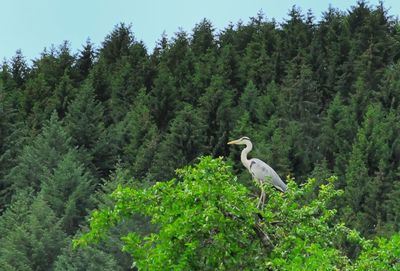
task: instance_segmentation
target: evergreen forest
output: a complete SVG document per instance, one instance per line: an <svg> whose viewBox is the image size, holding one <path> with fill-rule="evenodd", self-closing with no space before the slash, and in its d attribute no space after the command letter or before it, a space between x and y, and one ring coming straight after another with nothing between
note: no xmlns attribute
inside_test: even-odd
<svg viewBox="0 0 400 271"><path fill-rule="evenodd" d="M3 60L0 70L0 271L69 270L400 270L400 21L382 4L373 6L364 1L359 1L344 11L331 7L318 17L295 6L289 9L286 19L279 22L260 12L246 22L233 23L218 31L208 19L201 20L189 33L179 29L171 38L163 33L151 52L134 32L134 26L123 23L116 25L98 46L88 40L78 52L73 52L68 41L46 49L30 64L19 49L12 58ZM241 146L226 145L228 141L248 135L255 147L249 156L259 158L273 167L290 188L283 194L270 186L266 186L267 198L264 210L256 209L260 189L240 161Z"/></svg>

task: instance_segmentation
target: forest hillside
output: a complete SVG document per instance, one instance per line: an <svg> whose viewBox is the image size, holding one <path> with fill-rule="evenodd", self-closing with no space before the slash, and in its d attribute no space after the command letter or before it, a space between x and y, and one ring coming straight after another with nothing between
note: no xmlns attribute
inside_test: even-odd
<svg viewBox="0 0 400 271"><path fill-rule="evenodd" d="M283 22L272 20L260 12L246 23L239 22L217 32L207 18L196 24L190 33L179 31L172 37L162 36L151 53L134 33L134 28L123 23L116 25L99 46L88 41L77 54L72 51L68 42L48 48L29 65L21 51L2 63L0 71L0 266L2 270L122 270L163 268L181 270L231 269L290 270L317 270L326 264L326 269L383 270L399 268L400 192L400 22L381 4L375 7L361 0L345 12L330 7L318 21L313 14L293 7ZM221 223L226 230L219 239L206 237L207 233L219 236L214 224L195 224L210 228L200 232L174 232L165 222L178 220L175 226L186 229L182 219L193 217L186 212L179 221L176 213L159 212L157 206L171 207L165 197L153 202L150 193L177 193L175 200L190 212L191 188L204 192L202 187L190 186L179 190L181 184L205 179L221 193L224 218L210 216L210 221ZM284 197L271 188L268 205L273 209L261 212L266 228L260 230L265 233L278 229L267 248L252 227L256 214L254 198L260 191L240 162L240 147L227 145L228 141L248 135L255 146L250 155L269 163L290 185L291 191ZM208 194L203 198L216 208L218 194ZM115 227L89 226L88 217L92 221L110 223ZM114 211L119 202L131 207L116 215ZM202 176L195 167L202 167L214 177ZM179 199L181 191L189 191L188 198ZM147 247L141 240L142 236L149 236ZM246 250L254 257L244 260ZM142 201L134 201L134 195L144 197ZM149 251L152 259L146 258L143 251ZM174 251L186 256L179 260ZM120 199L113 190L127 197ZM228 200L239 203L233 208ZM315 262L302 262L311 257ZM222 266L216 259L225 259ZM73 239L78 246L73 250ZM230 255L219 255L224 250Z"/></svg>

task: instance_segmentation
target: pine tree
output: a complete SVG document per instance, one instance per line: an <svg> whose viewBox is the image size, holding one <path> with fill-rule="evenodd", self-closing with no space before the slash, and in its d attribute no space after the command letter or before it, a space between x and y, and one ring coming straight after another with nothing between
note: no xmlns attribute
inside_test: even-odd
<svg viewBox="0 0 400 271"><path fill-rule="evenodd" d="M106 65L112 65L118 62L121 57L129 55L129 51L134 39L130 25L127 26L123 23L115 26L113 30L105 39L102 44L102 47L100 51L100 58L104 59Z"/></svg>
<svg viewBox="0 0 400 271"><path fill-rule="evenodd" d="M387 221L383 226L382 233L386 235L392 235L400 230L400 216L398 211L400 207L400 183L399 179L400 173L400 168L397 168L394 173L396 177L392 184L392 189L389 193L388 198L384 204L384 208L386 213Z"/></svg>
<svg viewBox="0 0 400 271"><path fill-rule="evenodd" d="M15 55L11 60L11 71L13 79L17 88L21 88L26 83L28 72L29 74L29 69L21 50L17 50Z"/></svg>
<svg viewBox="0 0 400 271"><path fill-rule="evenodd" d="M197 111L193 109L191 105L186 105L182 110L178 112L176 118L172 120L172 121L164 140L160 143L159 150L155 157L155 160L150 169L150 175L156 180L169 180L173 175L174 170L186 164L193 162L195 158L202 154L204 152L205 138L205 126Z"/></svg>
<svg viewBox="0 0 400 271"><path fill-rule="evenodd" d="M69 104L73 99L75 97L77 90L73 87L73 83L69 76L67 72L65 72L60 81L58 85L57 85L51 98L51 104L54 104L55 108L57 111L60 118L64 118L67 112L67 108Z"/></svg>
<svg viewBox="0 0 400 271"><path fill-rule="evenodd" d="M286 176L293 174L293 163L290 158L293 146L293 142L290 141L291 139L286 133L285 129L277 127L270 138L266 137L262 138L267 142L267 149L260 149L260 153L257 157L265 157L265 161L266 161L278 172L280 172L282 179L286 179Z"/></svg>
<svg viewBox="0 0 400 271"><path fill-rule="evenodd" d="M216 49L216 44L214 38L214 27L213 27L211 22L205 19L203 19L200 23L196 24L195 28L193 30L191 48L196 56L199 56L208 52Z"/></svg>
<svg viewBox="0 0 400 271"><path fill-rule="evenodd" d="M194 64L193 87L191 91L194 98L192 102L194 104L198 104L201 97L204 93L208 87L210 87L212 81L212 77L216 75L216 65L217 57L215 51L212 51L207 54L196 58L195 57ZM226 85L226 82L221 78L222 81L221 86Z"/></svg>
<svg viewBox="0 0 400 271"><path fill-rule="evenodd" d="M27 82L24 92L23 102L23 106L25 113L28 117L31 129L36 130L40 129L42 124L48 119L55 108L55 103L51 101L52 94L51 87L46 81L44 73L40 72Z"/></svg>
<svg viewBox="0 0 400 271"><path fill-rule="evenodd" d="M244 50L240 68L240 73L248 80L252 80L259 89L265 89L269 83L276 79L278 70L277 67L278 47L280 42L280 38L276 29L276 23L266 21L263 14L259 13L257 18L252 18L249 26L253 30L247 29L251 34L251 39Z"/></svg>
<svg viewBox="0 0 400 271"><path fill-rule="evenodd" d="M121 120L125 115L129 109L135 98L138 92L143 86L143 84L136 85L134 81L135 79L133 75L137 72L131 67L128 58L122 58L115 70L114 76L112 76L111 85L111 96L107 103L108 111L111 115L111 122L116 123Z"/></svg>
<svg viewBox="0 0 400 271"><path fill-rule="evenodd" d="M178 101L177 92L172 76L170 72L164 63L161 63L158 69L158 74L155 80L154 85L150 92L151 99L150 100L150 107L152 111L152 114L157 125L161 130L165 130L167 128L169 121L173 118Z"/></svg>
<svg viewBox="0 0 400 271"><path fill-rule="evenodd" d="M367 158L361 149L355 145L352 152L347 169L346 174L346 185L345 189L346 203L349 204L350 209L345 210L344 216L346 220L350 223L350 225L359 229L364 228L367 221L365 215L361 211L362 205L364 204L365 190L365 184L370 182L370 178L368 174L368 170L366 162ZM365 135L359 134L356 140L361 143L366 141Z"/></svg>
<svg viewBox="0 0 400 271"><path fill-rule="evenodd" d="M311 41L312 30L306 20L305 16L301 12L300 8L293 6L288 14L289 18L283 23L282 28L283 34L282 47L282 55L286 61L290 61L300 55L306 55Z"/></svg>
<svg viewBox="0 0 400 271"><path fill-rule="evenodd" d="M280 116L286 111L284 98L286 98L282 94L280 85L273 81L268 85L266 89L259 91L261 95L257 97L255 106L255 110L256 118L258 123L264 123L267 119L268 121L274 116Z"/></svg>
<svg viewBox="0 0 400 271"><path fill-rule="evenodd" d="M228 153L228 147L226 143L229 141L229 132L233 126L233 122L232 118L233 114L232 110L233 98L233 92L223 87L223 82L222 78L218 76L214 76L210 86L202 96L199 101L200 104L199 109L203 119L208 125L206 132L206 148L214 155L224 155Z"/></svg>
<svg viewBox="0 0 400 271"><path fill-rule="evenodd" d="M6 94L0 80L0 158L6 151L10 147L6 145L8 136L12 133L12 125L11 118L9 118L13 115L13 111L7 99L6 98ZM1 162L0 171L0 176L2 176L1 172L2 173L4 169L2 164Z"/></svg>
<svg viewBox="0 0 400 271"><path fill-rule="evenodd" d="M6 237L7 233L15 229L15 225L22 225L26 219L26 218L30 213L31 209L30 207L34 199L33 195L33 191L28 188L23 190L19 190L16 194L11 205L7 209L0 217L0 238ZM5 247L0 246L4 249Z"/></svg>
<svg viewBox="0 0 400 271"><path fill-rule="evenodd" d="M27 208L26 203L27 202L20 198L15 201L23 200L23 204L15 203L18 207L13 207L7 212L14 212L29 209L28 211L25 211L26 216L19 218L22 220L19 224L5 225L7 229L1 238L0 247L0 264L7 270L51 270L52 265L60 251L61 247L65 246L66 242L66 236L62 231L59 223L51 208L46 203L42 198L38 197L32 200L31 206ZM21 198L25 194L20 194ZM6 216L12 216L7 213Z"/></svg>
<svg viewBox="0 0 400 271"><path fill-rule="evenodd" d="M10 200L11 191L10 190L10 184L4 177L8 174L10 169L16 165L16 157L24 144L27 137L28 133L25 123L21 122L20 116L15 107L13 109L13 100L12 93L5 91L1 79L0 81L0 214L6 208Z"/></svg>
<svg viewBox="0 0 400 271"><path fill-rule="evenodd" d="M285 117L288 127L286 132L294 137L290 140L293 144L292 156L295 174L300 176L304 176L311 171L315 162L321 159L318 149L318 143L313 139L318 136L320 127L319 115L322 110L321 93L316 82L312 77L312 70L308 64L298 63L298 61L304 61L304 58L296 57L292 62L288 70L288 74L283 83L282 91L284 96L281 114Z"/></svg>
<svg viewBox="0 0 400 271"><path fill-rule="evenodd" d="M91 39L88 39L82 49L79 53L76 63L74 67L76 71L77 75L77 81L80 82L84 81L88 76L92 68L93 68L96 54L95 51L94 46L90 40Z"/></svg>
<svg viewBox="0 0 400 271"><path fill-rule="evenodd" d="M57 77L53 79L61 79L66 73L70 78L75 78L74 70L73 67L76 61L75 56L71 54L71 45L68 41L64 41L58 48L56 58L56 64L54 68L55 68L57 73ZM58 82L55 82L53 85L54 89L56 87Z"/></svg>
<svg viewBox="0 0 400 271"><path fill-rule="evenodd" d="M20 191L15 197L14 201L6 211L0 217L0 263L4 270L33 270L30 266L30 262L28 256L22 251L24 248L28 249L30 248L23 244L25 237L25 233L23 228L27 224L26 220L31 213L31 205L34 199L28 189Z"/></svg>
<svg viewBox="0 0 400 271"><path fill-rule="evenodd" d="M90 201L90 197L94 190L94 183L93 179L81 163L79 165L77 152L68 152L59 162L52 172L42 180L40 195L48 204L58 218L60 218L62 229L69 235L73 234L78 228L79 224L84 216L87 214L87 210L93 208L93 204Z"/></svg>
<svg viewBox="0 0 400 271"><path fill-rule="evenodd" d="M395 64L386 68L386 69L378 91L374 93L374 96L381 101L382 105L386 108L391 108L395 109L399 108L400 104L400 76L399 78L400 62Z"/></svg>
<svg viewBox="0 0 400 271"><path fill-rule="evenodd" d="M194 59L193 92L194 97L198 98L203 94L210 85L213 77L216 73L217 63L217 49L216 42L214 38L214 29L211 23L205 19L203 21L196 25L193 31L190 47L193 54ZM198 102L196 98L195 103Z"/></svg>
<svg viewBox="0 0 400 271"><path fill-rule="evenodd" d="M92 247L90 247L80 250L73 249L71 245L66 248L62 249L61 254L57 258L53 266L52 270L57 271L95 271L99 270L110 271L120 271L124 270L121 266L118 260L111 255L99 249Z"/></svg>
<svg viewBox="0 0 400 271"><path fill-rule="evenodd" d="M355 116L350 107L345 105L341 96L338 92L326 111L327 112L322 123L322 130L319 139L321 151L328 164L328 167L334 170L335 174L339 175L339 177L344 176L346 168L352 148L352 144L356 136L358 125ZM343 185L341 178L340 179L339 184Z"/></svg>
<svg viewBox="0 0 400 271"><path fill-rule="evenodd" d="M217 73L221 76L225 83L225 87L235 89L239 96L239 90L241 90L244 84L243 80L244 76L240 73L240 67L239 56L232 44L227 44L220 49L220 55L217 61Z"/></svg>
<svg viewBox="0 0 400 271"><path fill-rule="evenodd" d="M38 192L40 189L44 177L55 168L64 155L68 153L72 148L70 144L71 142L69 137L55 114L53 114L49 121L45 125L42 132L36 137L30 145L26 145L17 159L17 165L11 169L8 175L4 178L7 182L7 185L12 187L15 190L22 189L29 187Z"/></svg>
<svg viewBox="0 0 400 271"><path fill-rule="evenodd" d="M248 112L250 118L250 122L253 123L257 122L257 102L259 98L259 92L255 85L254 85L253 81L249 81L246 86L242 95L240 96L238 106L240 113L239 113L241 116L242 112ZM265 106L267 105L263 105L261 106Z"/></svg>
<svg viewBox="0 0 400 271"><path fill-rule="evenodd" d="M94 95L93 90L89 84L85 84L83 88L80 90L79 95L68 107L68 112L65 118L65 127L72 139L73 145L82 147L88 150L93 150L100 136L104 131L103 115L104 109L102 105L96 99Z"/></svg>
<svg viewBox="0 0 400 271"><path fill-rule="evenodd" d="M182 101L188 102L193 104L197 101L198 95L193 88L193 77L195 69L194 55L190 47L189 39L186 32L180 31L176 33L168 47L168 50L165 50L162 55L160 60L165 63L169 70L175 82L175 86L177 90Z"/></svg>
<svg viewBox="0 0 400 271"><path fill-rule="evenodd" d="M320 88L323 92L322 99L324 106L328 106L335 95L336 90L335 87L339 78L339 71L340 65L344 63L348 55L348 46L349 41L343 37L345 32L344 31L343 20L344 14L338 10L334 9L333 7L329 7L327 11L323 13L322 19L315 32L311 45L310 59L311 65Z"/></svg>
<svg viewBox="0 0 400 271"><path fill-rule="evenodd" d="M40 79L44 81L51 91L55 89L63 75L66 73L71 77L73 77L71 73L75 61L75 57L71 55L70 45L68 41L64 41L57 49L53 44L49 49L45 49L42 53L40 58L35 60L30 75L31 79L40 76Z"/></svg>
<svg viewBox="0 0 400 271"><path fill-rule="evenodd" d="M110 88L111 94L110 98L107 102L107 111L111 116L111 122L116 123L122 119L128 111L135 99L138 93L145 85L147 67L146 63L147 57L146 49L142 43L138 43L134 42L129 50L129 55L122 56L118 62L116 62L111 72L112 74L110 82Z"/></svg>
<svg viewBox="0 0 400 271"><path fill-rule="evenodd" d="M104 122L104 108L100 102L95 98L93 89L89 83L85 83L76 97L68 107L68 112L65 118L65 129L71 138L71 144L77 147L84 161L88 164L91 164L94 172L104 177L108 175L108 173L113 167L117 159L113 150L113 146L107 145L107 135Z"/></svg>
<svg viewBox="0 0 400 271"><path fill-rule="evenodd" d="M118 147L119 145L122 160L130 170L135 178L140 179L144 178L152 163L154 154L157 149L159 138L159 131L156 125L149 109L150 97L146 94L143 88L138 95L135 102L132 107L131 111L128 112L123 121L122 121L116 125L114 135L118 133Z"/></svg>
<svg viewBox="0 0 400 271"><path fill-rule="evenodd" d="M383 206L388 194L392 189L390 184L392 181L388 174L391 170L390 159L391 155L391 151L389 147L389 142L391 135L391 128L389 124L388 118L383 111L380 105L371 105L368 109L362 126L358 132L357 139L353 146L353 150L351 154L346 176L347 185L345 189L347 201L358 217L354 220L349 218L349 222L366 234L373 234L380 230L379 228L381 223L386 220Z"/></svg>
<svg viewBox="0 0 400 271"><path fill-rule="evenodd" d="M93 88L97 99L101 102L105 103L111 96L111 77L110 73L107 68L107 64L103 58L100 58L89 74L88 80L90 84Z"/></svg>

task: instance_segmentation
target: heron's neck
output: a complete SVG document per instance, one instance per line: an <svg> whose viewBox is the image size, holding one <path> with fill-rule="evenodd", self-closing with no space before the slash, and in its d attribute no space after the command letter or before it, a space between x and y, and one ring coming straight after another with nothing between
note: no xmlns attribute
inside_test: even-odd
<svg viewBox="0 0 400 271"><path fill-rule="evenodd" d="M248 170L250 166L250 162L247 157L248 153L252 150L252 146L253 147L251 142L246 142L246 148L242 150L241 155L241 160L244 166L245 166Z"/></svg>

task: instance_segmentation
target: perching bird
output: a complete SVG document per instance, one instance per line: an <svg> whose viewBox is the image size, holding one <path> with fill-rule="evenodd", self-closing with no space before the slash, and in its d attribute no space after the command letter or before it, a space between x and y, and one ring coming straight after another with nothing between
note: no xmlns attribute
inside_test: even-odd
<svg viewBox="0 0 400 271"><path fill-rule="evenodd" d="M255 158L249 160L247 157L248 153L252 150L253 145L248 137L242 137L242 138L228 142L228 144L246 145L246 148L242 150L241 155L241 161L251 174L253 178L260 182L261 188L261 194L259 202L257 206L258 208L262 204L263 206L265 199L265 193L263 187L263 182L268 182L274 186L279 190L286 193L287 186L282 180L276 172L267 164L259 159Z"/></svg>

